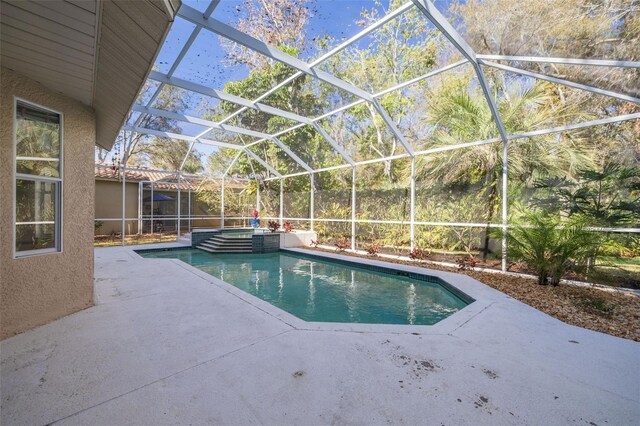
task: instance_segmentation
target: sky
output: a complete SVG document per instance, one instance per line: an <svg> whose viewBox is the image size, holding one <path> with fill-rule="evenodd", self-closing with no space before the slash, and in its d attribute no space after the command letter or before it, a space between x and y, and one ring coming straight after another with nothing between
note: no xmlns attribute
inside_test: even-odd
<svg viewBox="0 0 640 426"><path fill-rule="evenodd" d="M201 31L189 52L182 60L174 75L183 78L221 90L227 81L245 79L250 71L244 65L231 65L225 62L225 53L220 45L218 36L209 31ZM313 47L312 38L327 35L339 41L354 35L363 28L354 23L360 18L360 12L365 8L374 6L370 0L349 0L335 1L319 0L310 5L315 11L306 27L307 37L307 46ZM177 17L155 64L161 72L167 72L194 28L194 25ZM236 9L241 6L242 1L234 0L222 0L214 12L213 17L231 26L235 26L237 19ZM208 6L208 0L188 0L183 3L202 11ZM310 49L301 55L301 59L310 61L320 54L317 51Z"/></svg>
<svg viewBox="0 0 640 426"><path fill-rule="evenodd" d="M301 54L301 59L309 62L335 45L361 31L363 27L355 23L361 18L362 10L377 7L372 0L316 0L308 4L313 12L306 29L307 44L309 48ZM219 41L219 37L209 31L201 31L193 44L173 74L177 77L217 89L223 89L227 81L245 79L249 74L247 65L231 65L225 61L225 53ZM192 23L178 17L175 20L156 60L155 66L158 71L167 73L195 27ZM242 0L221 0L212 17L234 27L238 19L237 10L242 6ZM218 103L216 99L195 94L191 97L188 109L182 112L189 115L202 116L205 109ZM330 36L336 41L321 52L316 49L312 39L326 35ZM184 0L183 3L200 11L205 11L211 0ZM183 133L189 135L197 135L205 128L187 123L181 123ZM197 144L198 151L204 153L203 158L216 150L214 147ZM451 0L439 0L434 3L444 12ZM139 99L138 103L145 103L143 99ZM385 13L380 10L380 17ZM364 39L362 43L368 42Z"/></svg>
<svg viewBox="0 0 640 426"><path fill-rule="evenodd" d="M220 44L218 36L209 31L201 31L173 75L177 77L218 89L223 89L226 82L233 80L240 80L249 76L249 68L243 65L231 65L225 62L225 53ZM312 38L328 35L335 39L337 44L361 31L362 27L356 24L363 9L369 9L376 6L369 0L318 0L309 4L314 12L306 28L308 46L313 46ZM195 27L192 23L180 18L176 18L155 63L157 70L166 73L170 68ZM242 0L221 0L212 17L234 27L237 20L237 9L242 5ZM204 107L217 104L217 99L194 95L187 110L182 112L189 115L202 116ZM209 0L184 0L184 4L203 12L209 4ZM185 123L180 123L184 134L195 135L202 131L202 127ZM215 147L197 144L197 150L203 154L203 158L216 151ZM323 53L310 49L301 55L301 59L310 61Z"/></svg>

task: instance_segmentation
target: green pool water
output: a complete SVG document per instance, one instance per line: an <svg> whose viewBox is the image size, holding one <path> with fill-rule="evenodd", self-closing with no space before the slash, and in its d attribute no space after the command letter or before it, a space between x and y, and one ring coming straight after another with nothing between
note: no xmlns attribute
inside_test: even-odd
<svg viewBox="0 0 640 426"><path fill-rule="evenodd" d="M265 254L213 254L194 249L180 249L160 251L138 251L141 256L149 258L173 258L181 260L199 269L306 321L333 322L432 325L465 307L468 303L440 284L387 273L368 270L360 267L331 262L314 257L302 256L288 252L281 252Z"/></svg>

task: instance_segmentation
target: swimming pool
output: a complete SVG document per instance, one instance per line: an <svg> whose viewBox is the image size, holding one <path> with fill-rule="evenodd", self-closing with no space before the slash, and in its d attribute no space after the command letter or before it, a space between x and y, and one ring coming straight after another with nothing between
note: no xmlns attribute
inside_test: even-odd
<svg viewBox="0 0 640 426"><path fill-rule="evenodd" d="M328 261L318 257L283 251L264 254L213 254L193 249L137 250L141 256L148 258L173 258L181 260L207 273L306 321L327 322L432 325L467 306L473 299L436 277L425 275L402 276L403 272L385 268L370 269L357 263Z"/></svg>

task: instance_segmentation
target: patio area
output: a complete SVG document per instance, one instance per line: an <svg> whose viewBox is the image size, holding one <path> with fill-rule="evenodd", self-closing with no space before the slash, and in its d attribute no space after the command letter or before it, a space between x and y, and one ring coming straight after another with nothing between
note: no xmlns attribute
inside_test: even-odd
<svg viewBox="0 0 640 426"><path fill-rule="evenodd" d="M640 374L635 365L640 357L639 343L569 326L468 277L442 272L478 301L435 326L401 326L325 327L301 321L178 260L140 258L129 246L95 249L95 306L2 342L2 424L397 424L588 424L632 425L640 416Z"/></svg>

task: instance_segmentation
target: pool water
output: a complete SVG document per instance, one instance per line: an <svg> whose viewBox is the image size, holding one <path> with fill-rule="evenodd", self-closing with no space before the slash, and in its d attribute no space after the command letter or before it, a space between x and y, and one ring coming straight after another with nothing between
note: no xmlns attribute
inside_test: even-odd
<svg viewBox="0 0 640 426"><path fill-rule="evenodd" d="M180 249L176 250L143 250L138 252L141 256L149 258L176 258L296 316L307 321L334 322L432 325L465 307L468 303L438 282L430 282L383 272L374 271L355 266L330 262L317 257L311 257L283 251L265 254L212 254L196 249ZM434 276L429 278L438 281Z"/></svg>

